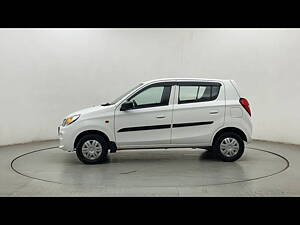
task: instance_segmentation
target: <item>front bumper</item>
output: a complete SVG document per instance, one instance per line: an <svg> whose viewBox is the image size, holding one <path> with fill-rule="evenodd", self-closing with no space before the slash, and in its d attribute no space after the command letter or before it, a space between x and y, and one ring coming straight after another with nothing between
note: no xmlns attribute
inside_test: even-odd
<svg viewBox="0 0 300 225"><path fill-rule="evenodd" d="M70 152L74 151L72 137L69 133L71 132L67 132L68 129L66 127L60 126L59 125L58 130L59 144L59 148L65 151Z"/></svg>

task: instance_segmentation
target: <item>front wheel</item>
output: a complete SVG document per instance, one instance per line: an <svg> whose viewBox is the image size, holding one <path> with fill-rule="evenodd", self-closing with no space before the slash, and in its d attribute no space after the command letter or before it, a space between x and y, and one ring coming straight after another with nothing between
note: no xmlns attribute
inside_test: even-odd
<svg viewBox="0 0 300 225"><path fill-rule="evenodd" d="M86 164L95 164L99 163L104 162L107 157L108 151L108 144L105 140L105 139L98 135L92 134L90 135L86 135L81 138L78 143L76 149L76 154L80 161Z"/></svg>
<svg viewBox="0 0 300 225"><path fill-rule="evenodd" d="M213 146L213 148L218 158L226 162L232 162L237 160L243 155L244 151L244 143L240 136L237 134L233 132L227 132L222 134L217 138L217 139Z"/></svg>

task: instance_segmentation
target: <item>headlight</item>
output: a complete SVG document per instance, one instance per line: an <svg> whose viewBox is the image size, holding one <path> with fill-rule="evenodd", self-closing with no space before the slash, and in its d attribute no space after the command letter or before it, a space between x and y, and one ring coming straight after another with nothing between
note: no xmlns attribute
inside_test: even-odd
<svg viewBox="0 0 300 225"><path fill-rule="evenodd" d="M64 120L63 125L64 126L66 126L76 121L80 116L81 115L75 115L70 117L69 117Z"/></svg>

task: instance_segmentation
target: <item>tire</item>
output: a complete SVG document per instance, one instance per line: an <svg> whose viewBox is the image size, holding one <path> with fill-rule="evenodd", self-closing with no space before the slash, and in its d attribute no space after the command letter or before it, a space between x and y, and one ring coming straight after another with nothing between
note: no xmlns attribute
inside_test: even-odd
<svg viewBox="0 0 300 225"><path fill-rule="evenodd" d="M213 145L213 149L217 157L218 158L225 162L232 162L237 160L243 155L244 151L244 142L241 137L237 134L233 132L225 132L219 136Z"/></svg>
<svg viewBox="0 0 300 225"><path fill-rule="evenodd" d="M108 149L108 144L103 137L100 136L95 134L89 134L91 135L86 135L81 138L78 143L76 147L76 152L78 159L82 162L86 164L98 164L103 162L107 159Z"/></svg>

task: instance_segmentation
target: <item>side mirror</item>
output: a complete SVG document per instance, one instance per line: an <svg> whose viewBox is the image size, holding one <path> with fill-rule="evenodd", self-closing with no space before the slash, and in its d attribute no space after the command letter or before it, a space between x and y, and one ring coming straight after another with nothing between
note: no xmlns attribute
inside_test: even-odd
<svg viewBox="0 0 300 225"><path fill-rule="evenodd" d="M125 111L131 109L135 108L134 107L134 106L133 102L129 101L124 103L123 103L120 109L120 111Z"/></svg>

